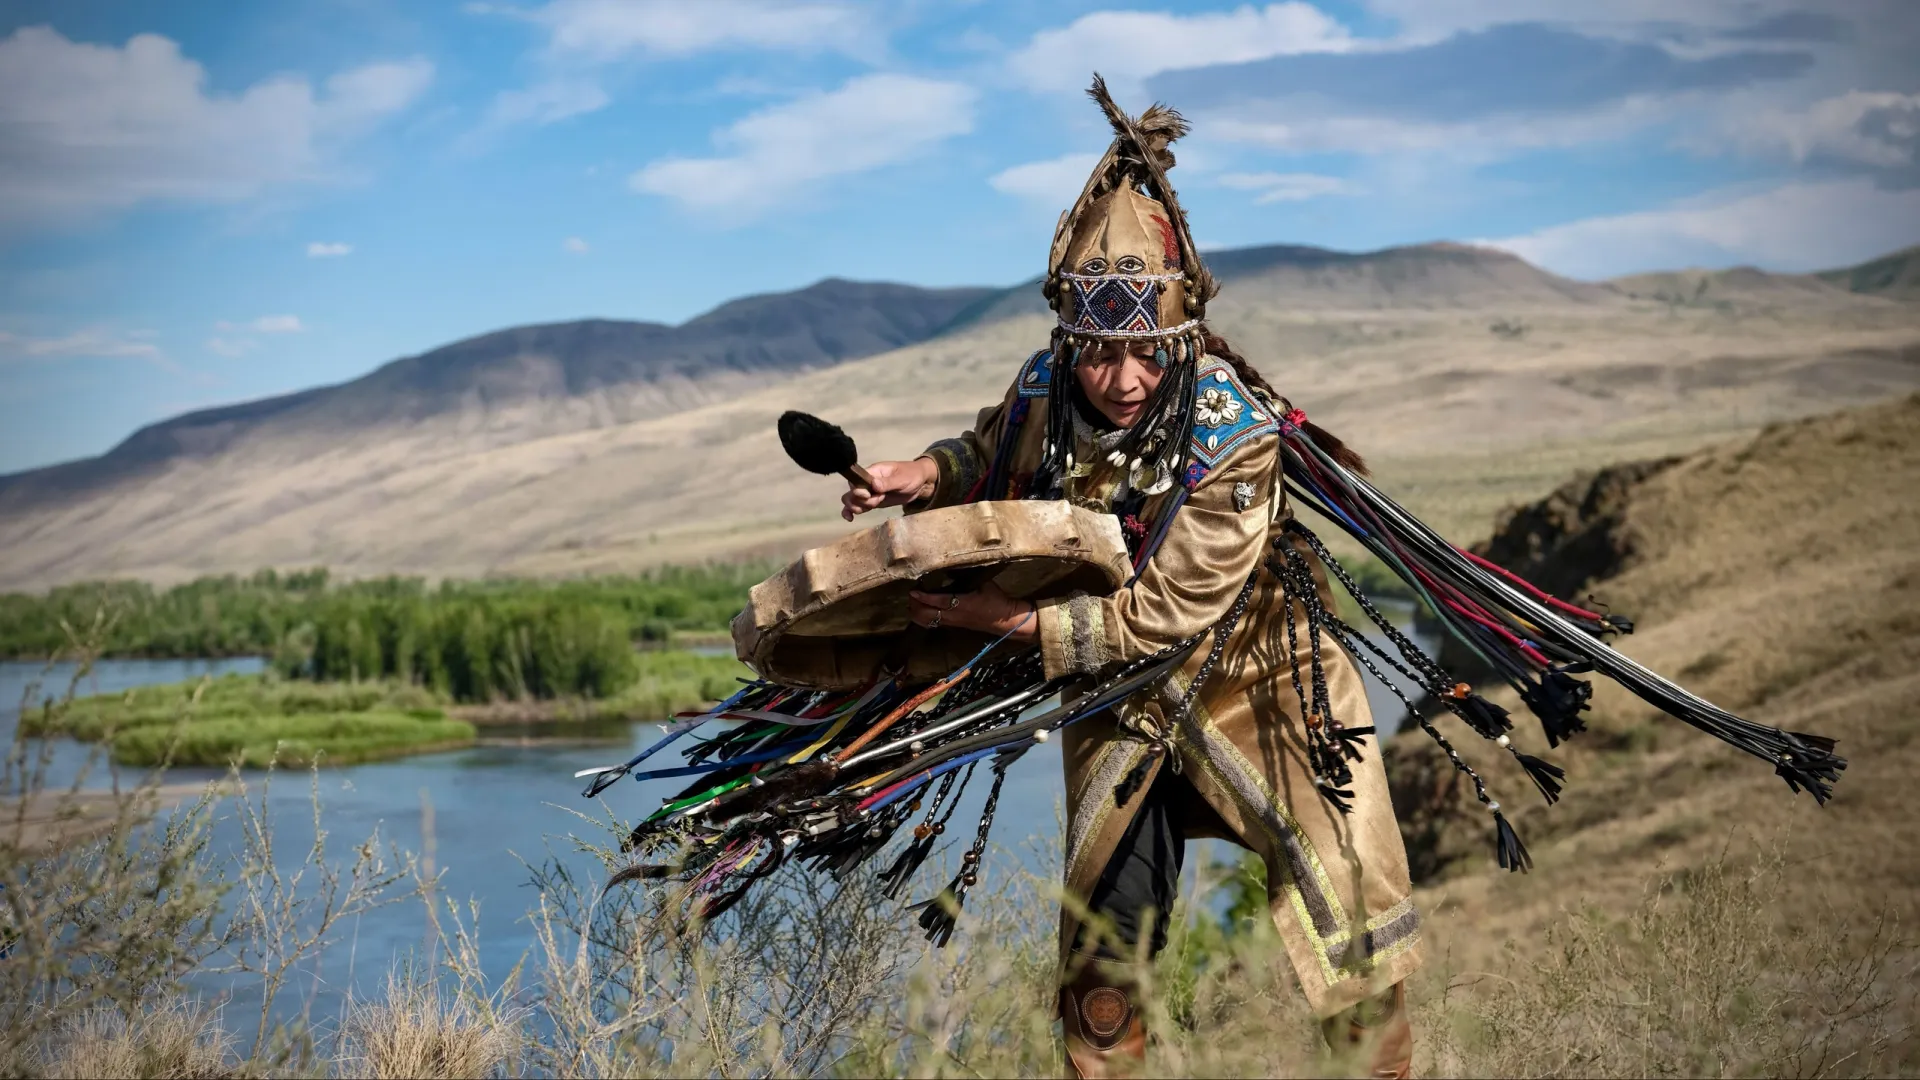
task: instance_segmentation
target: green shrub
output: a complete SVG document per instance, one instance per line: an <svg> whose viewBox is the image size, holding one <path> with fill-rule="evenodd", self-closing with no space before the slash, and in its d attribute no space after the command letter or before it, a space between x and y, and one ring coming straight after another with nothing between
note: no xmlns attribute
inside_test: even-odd
<svg viewBox="0 0 1920 1080"><path fill-rule="evenodd" d="M113 581L63 586L42 595L0 594L0 656L37 658L63 654L80 637L97 644L104 656L129 657L267 656L282 675L311 675L318 667L348 680L391 676L455 692L463 700L559 694L604 696L627 684L623 666L612 653L611 642L666 642L677 632L722 631L769 567L756 564L657 569L643 574L556 580L502 579L439 582L393 577L336 584L324 569L282 575L266 569L249 577L211 576L160 591L145 582Z"/></svg>

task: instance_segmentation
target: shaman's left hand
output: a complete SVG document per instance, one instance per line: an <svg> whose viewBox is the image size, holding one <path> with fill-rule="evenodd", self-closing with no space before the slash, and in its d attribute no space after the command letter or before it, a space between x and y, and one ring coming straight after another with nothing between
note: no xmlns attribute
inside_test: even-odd
<svg viewBox="0 0 1920 1080"><path fill-rule="evenodd" d="M910 592L909 617L913 623L927 627L945 626L973 630L997 636L1007 634L1013 641L1030 642L1037 639L1035 607L1031 602L1011 598L993 582L987 582L979 591L963 593Z"/></svg>

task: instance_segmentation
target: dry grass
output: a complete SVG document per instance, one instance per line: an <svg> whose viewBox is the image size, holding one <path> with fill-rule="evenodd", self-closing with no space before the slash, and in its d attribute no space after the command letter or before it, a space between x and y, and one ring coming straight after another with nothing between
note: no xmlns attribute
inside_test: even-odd
<svg viewBox="0 0 1920 1080"><path fill-rule="evenodd" d="M518 1056L527 1037L512 1017L457 991L445 991L435 981L404 977L397 973L389 978L384 999L351 1006L343 1026L338 1067L343 1074L385 1080L458 1080L462 1078L493 1076Z"/></svg>
<svg viewBox="0 0 1920 1080"><path fill-rule="evenodd" d="M970 900L956 948L934 951L907 934L895 905L880 902L871 880L854 878L833 893L810 875L782 874L750 913L730 914L698 938L682 934L670 895L618 893L596 910L585 891L549 866L534 918L539 944L519 978L490 988L477 972L477 940L451 907L441 917L437 967L396 971L382 996L350 1005L332 1035L321 1026L248 1049L226 1032L218 1015L163 985L128 1003L86 1008L44 1004L53 1021L9 1057L13 1074L114 1077L268 1075L399 1077L521 1076L1050 1076L1064 1066L1052 1011L1052 886L998 866ZM1567 910L1545 927L1543 951L1511 950L1498 968L1460 971L1441 963L1419 977L1415 992L1418 1060L1423 1076L1862 1076L1912 1073L1917 952L1890 921L1858 935L1821 920L1822 934L1783 933L1776 917L1786 868L1776 858L1720 862L1645 883L1639 904L1627 911ZM1271 931L1223 935L1205 910L1204 891L1184 902L1174 943L1153 969L1151 1074L1171 1076L1358 1076L1361 1062L1327 1054Z"/></svg>
<svg viewBox="0 0 1920 1080"><path fill-rule="evenodd" d="M1823 1077L1910 1074L1917 1065L1914 1020L1920 1007L1920 950L1884 906L1864 930L1853 930L1829 905L1862 906L1857 898L1827 896L1828 911L1803 912L1782 925L1783 878L1794 870L1777 850L1754 861L1712 863L1647 883L1641 902L1622 916L1586 905L1548 925L1536 950L1509 945L1495 970L1459 973L1423 1010L1424 1054L1434 1074L1592 1077L1757 1076Z"/></svg>
<svg viewBox="0 0 1920 1080"><path fill-rule="evenodd" d="M83 1009L55 1030L47 1052L29 1071L51 1078L146 1078L150 1080L213 1080L236 1075L235 1040L221 1028L217 1013L199 1003L175 1001L134 1011L131 1018L116 1008Z"/></svg>
<svg viewBox="0 0 1920 1080"><path fill-rule="evenodd" d="M1493 873L1478 854L1420 894L1435 959L1414 981L1417 1066L1427 1076L1918 1076L1920 831L1908 794L1920 761L1920 558L1911 483L1920 475L1920 401L1778 429L1750 447L1718 449L1656 477L1629 511L1651 555L1607 586L1609 596L1644 619L1632 651L1760 720L1840 735L1854 762L1828 808L1790 799L1767 772L1615 694L1604 694L1560 807L1519 817L1539 868L1526 878ZM1053 885L996 866L971 898L954 949L930 951L866 877L835 883L788 870L699 936L684 932L672 893L621 891L596 904L597 881L576 879L558 859L533 868L535 946L511 979L491 984L480 973L473 920L435 894L431 872L370 838L339 858L321 835L304 858L279 859L256 784L179 809L159 829L143 826L157 775L129 785L113 824L82 845L0 838L7 960L0 960L0 1073L31 1075L1043 1076L1063 1068L1052 1012ZM1215 877L1185 900L1174 944L1155 966L1150 1070L1157 1075L1352 1075L1359 1063L1327 1057L1271 931L1225 932L1206 914ZM300 967L333 946L342 921L377 904L423 901L439 927L433 966L397 970L384 994L298 1025L235 1041L226 1021L185 994L184 975L211 966L258 984L269 1002L295 985ZM220 804L243 816L247 848L232 862L208 858L204 825ZM36 797L33 746L20 743L4 795Z"/></svg>

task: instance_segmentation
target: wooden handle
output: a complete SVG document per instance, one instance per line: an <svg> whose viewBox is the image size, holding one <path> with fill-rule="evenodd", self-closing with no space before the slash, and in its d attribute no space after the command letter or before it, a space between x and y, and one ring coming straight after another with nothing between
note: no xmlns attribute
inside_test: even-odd
<svg viewBox="0 0 1920 1080"><path fill-rule="evenodd" d="M870 473L862 466L856 463L841 471L841 475L848 480L851 487L864 487L870 491L874 490L874 482Z"/></svg>

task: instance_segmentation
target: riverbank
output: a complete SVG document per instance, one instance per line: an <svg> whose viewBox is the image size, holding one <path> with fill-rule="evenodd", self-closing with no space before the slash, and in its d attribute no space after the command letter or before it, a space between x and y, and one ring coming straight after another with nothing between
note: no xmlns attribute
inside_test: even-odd
<svg viewBox="0 0 1920 1080"><path fill-rule="evenodd" d="M0 845L10 845L24 851L35 851L49 845L60 846L100 836L131 818L142 821L203 797L219 798L232 794L231 784L216 782L182 782L140 786L121 793L110 791L38 791L24 798L0 798Z"/></svg>
<svg viewBox="0 0 1920 1080"><path fill-rule="evenodd" d="M19 721L29 736L67 736L82 742L105 744L117 764L141 768L156 765L259 768L267 766L344 765L453 749L474 744L485 733L497 740L520 742L541 737L618 739L631 722L661 719L727 696L748 671L729 656L704 656L685 652L649 651L636 654L637 680L608 698L509 699L459 705L443 692L393 679L353 682L314 682L281 678L271 673L207 675L189 681L130 688L114 693L79 697L63 708L28 708Z"/></svg>

